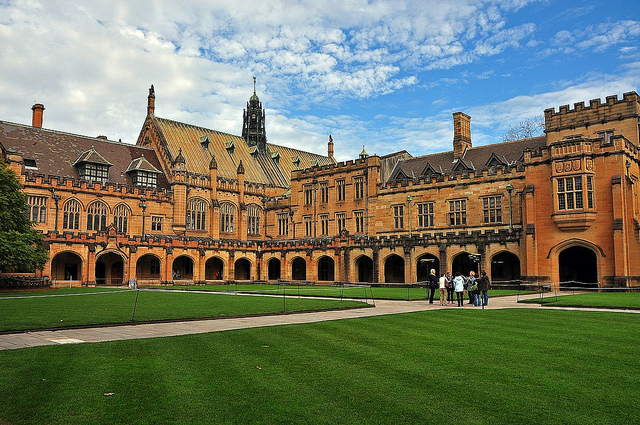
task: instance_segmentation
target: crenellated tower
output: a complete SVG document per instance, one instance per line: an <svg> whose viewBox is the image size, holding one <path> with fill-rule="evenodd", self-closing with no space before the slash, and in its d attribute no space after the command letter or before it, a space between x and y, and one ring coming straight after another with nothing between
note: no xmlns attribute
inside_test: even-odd
<svg viewBox="0 0 640 425"><path fill-rule="evenodd" d="M266 143L267 141L265 125L265 113L262 107L262 105L256 93L256 77L253 77L254 81L254 91L248 102L245 110L243 110L243 120L242 137L249 146L256 146L260 152L266 152Z"/></svg>

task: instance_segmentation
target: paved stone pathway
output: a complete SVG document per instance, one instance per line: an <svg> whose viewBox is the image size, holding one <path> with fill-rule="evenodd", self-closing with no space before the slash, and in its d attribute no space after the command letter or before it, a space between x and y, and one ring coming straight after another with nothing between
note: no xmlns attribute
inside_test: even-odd
<svg viewBox="0 0 640 425"><path fill-rule="evenodd" d="M263 316L239 318L227 318L163 323L141 324L96 327L79 329L68 329L44 331L22 332L0 335L0 350L16 349L48 345L100 342L196 334L248 328L309 323L421 311L441 309L458 309L453 306L440 306L437 301L431 305L425 300L414 301L376 300L375 307L357 309ZM522 308L541 308L539 304L518 304L516 296L490 298L487 309ZM633 313L638 314L639 310L607 309L594 309L559 307L541 307L547 309L580 310ZM521 299L538 298L537 294L518 297ZM480 309L466 304L463 308Z"/></svg>

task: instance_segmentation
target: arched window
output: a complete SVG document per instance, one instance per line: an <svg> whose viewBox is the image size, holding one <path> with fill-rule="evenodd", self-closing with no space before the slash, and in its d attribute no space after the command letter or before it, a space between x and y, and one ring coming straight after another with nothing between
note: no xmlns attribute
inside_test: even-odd
<svg viewBox="0 0 640 425"><path fill-rule="evenodd" d="M100 201L92 203L88 208L87 213L87 230L93 230L95 231L106 230L107 222L107 205Z"/></svg>
<svg viewBox="0 0 640 425"><path fill-rule="evenodd" d="M260 235L260 208L256 205L249 205L247 208L247 235Z"/></svg>
<svg viewBox="0 0 640 425"><path fill-rule="evenodd" d="M234 233L234 226L235 206L232 204L226 203L221 205L221 209L220 222L221 226L220 231L223 233Z"/></svg>
<svg viewBox="0 0 640 425"><path fill-rule="evenodd" d="M119 204L114 210L114 227L116 227L117 231L121 233L127 233L128 227L128 219L130 212L129 207L125 204Z"/></svg>
<svg viewBox="0 0 640 425"><path fill-rule="evenodd" d="M79 202L75 199L71 199L64 204L63 229L79 230L79 225L81 206Z"/></svg>
<svg viewBox="0 0 640 425"><path fill-rule="evenodd" d="M187 229L196 230L201 231L206 230L206 212L208 207L206 202L204 200L197 198L193 198L188 201L187 208Z"/></svg>

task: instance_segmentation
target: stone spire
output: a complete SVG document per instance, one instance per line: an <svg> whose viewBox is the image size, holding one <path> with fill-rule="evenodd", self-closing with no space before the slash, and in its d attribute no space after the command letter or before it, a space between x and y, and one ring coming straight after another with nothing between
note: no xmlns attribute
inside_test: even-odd
<svg viewBox="0 0 640 425"><path fill-rule="evenodd" d="M256 146L260 152L266 152L266 143L267 141L265 123L265 113L255 90L256 82L256 77L254 77L254 91L248 102L245 110L243 110L243 121L242 136L248 146Z"/></svg>

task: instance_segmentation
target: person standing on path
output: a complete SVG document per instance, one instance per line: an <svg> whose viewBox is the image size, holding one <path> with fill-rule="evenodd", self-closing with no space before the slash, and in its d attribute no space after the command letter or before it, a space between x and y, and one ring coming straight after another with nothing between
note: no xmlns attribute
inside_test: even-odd
<svg viewBox="0 0 640 425"><path fill-rule="evenodd" d="M442 306L446 305L447 292L446 283L446 278L445 274L442 274L439 280L439 284L440 294L439 296L440 306Z"/></svg>
<svg viewBox="0 0 640 425"><path fill-rule="evenodd" d="M464 303L463 293L464 291L464 283L465 285L464 279L460 273L456 271L456 275L453 280L455 292L456 292L457 302L457 306L459 307L463 307Z"/></svg>
<svg viewBox="0 0 640 425"><path fill-rule="evenodd" d="M434 297L435 293L435 291L438 287L438 279L435 272L435 269L431 269L429 277L429 304L433 304Z"/></svg>
<svg viewBox="0 0 640 425"><path fill-rule="evenodd" d="M474 291L470 288L475 285L476 276L475 278L475 273L474 271L470 271L469 276L467 279L467 283L466 287L468 294L469 300L468 304L475 304L475 296Z"/></svg>
<svg viewBox="0 0 640 425"><path fill-rule="evenodd" d="M450 304L454 304L454 295L455 291L453 282L453 278L451 274L451 272L447 272L445 276L446 281L445 285L447 289L447 303Z"/></svg>
<svg viewBox="0 0 640 425"><path fill-rule="evenodd" d="M487 275L486 271L482 271L480 280L479 281L478 288L480 292L479 296L482 303L482 305L487 306L488 302L488 291L490 288L490 281Z"/></svg>

